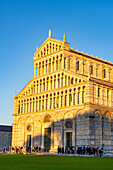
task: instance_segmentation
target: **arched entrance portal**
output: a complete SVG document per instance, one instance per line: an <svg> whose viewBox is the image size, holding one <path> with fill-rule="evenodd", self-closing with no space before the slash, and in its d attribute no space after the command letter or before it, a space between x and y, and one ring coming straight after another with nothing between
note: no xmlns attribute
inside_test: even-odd
<svg viewBox="0 0 113 170"><path fill-rule="evenodd" d="M66 120L65 127L65 136L66 140L65 143L66 141L65 146L68 147L72 147L72 123L71 119L69 120L70 119Z"/></svg>
<svg viewBox="0 0 113 170"><path fill-rule="evenodd" d="M48 151L47 152L51 149L51 124L50 126L51 120L51 116L50 115L46 115L44 119L44 125L45 123L44 132L44 151Z"/></svg>
<svg viewBox="0 0 113 170"><path fill-rule="evenodd" d="M29 123L27 126L27 147L31 147L31 133L32 127Z"/></svg>

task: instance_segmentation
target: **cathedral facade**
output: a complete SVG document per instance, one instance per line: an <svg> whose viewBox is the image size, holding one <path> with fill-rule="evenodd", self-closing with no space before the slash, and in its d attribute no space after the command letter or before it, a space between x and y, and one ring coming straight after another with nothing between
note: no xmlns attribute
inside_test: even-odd
<svg viewBox="0 0 113 170"><path fill-rule="evenodd" d="M99 147L103 146L105 151L113 151L113 65L112 63L94 56L86 54L77 50L70 49L69 46L70 44L66 42L65 35L64 36L63 41L55 39L51 37L51 31L49 31L49 36L39 49L38 47L33 57L34 63L34 76L22 90L17 94L15 92L14 101L13 128L12 139L12 146L21 146L25 145L30 146L40 146L42 150L53 152L57 150L58 146L62 147L79 146L90 146Z"/></svg>

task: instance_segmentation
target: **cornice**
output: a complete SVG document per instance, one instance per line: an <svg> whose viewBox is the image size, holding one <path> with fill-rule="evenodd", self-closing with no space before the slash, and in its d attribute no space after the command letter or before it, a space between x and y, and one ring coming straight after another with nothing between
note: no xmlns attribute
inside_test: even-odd
<svg viewBox="0 0 113 170"><path fill-rule="evenodd" d="M80 52L77 50L69 49L70 54L71 53L74 53L78 55L86 57L97 61L101 62L105 64L109 64L109 65L113 66L113 62L112 64L111 61L109 62L106 60L100 59L96 56L95 58L93 55L88 55L88 53L86 54L82 52Z"/></svg>
<svg viewBox="0 0 113 170"><path fill-rule="evenodd" d="M89 80L91 82L92 82L102 85L109 87L112 87L113 89L113 83L109 81L98 79L90 77Z"/></svg>

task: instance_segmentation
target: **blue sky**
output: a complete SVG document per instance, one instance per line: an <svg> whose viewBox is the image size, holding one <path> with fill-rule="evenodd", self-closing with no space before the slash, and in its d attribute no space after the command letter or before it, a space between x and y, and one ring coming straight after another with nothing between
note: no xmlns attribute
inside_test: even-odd
<svg viewBox="0 0 113 170"><path fill-rule="evenodd" d="M44 1L36 0L0 0L0 124L7 124L11 125L13 121L12 116L14 108L14 101L10 97L14 96L14 92L17 91L17 93L22 89L33 76L33 60L32 58L37 46L40 46L45 40L48 36L48 30L52 29L52 38L63 39L63 35L65 32L67 40L72 48L94 55L112 62L113 64L113 11L113 0L59 0L55 1L51 0Z"/></svg>

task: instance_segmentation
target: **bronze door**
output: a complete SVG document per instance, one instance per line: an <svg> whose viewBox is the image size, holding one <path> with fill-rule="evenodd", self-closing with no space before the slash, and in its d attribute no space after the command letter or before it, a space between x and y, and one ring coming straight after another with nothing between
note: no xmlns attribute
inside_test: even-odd
<svg viewBox="0 0 113 170"><path fill-rule="evenodd" d="M31 145L31 135L27 135L27 146L30 147Z"/></svg>
<svg viewBox="0 0 113 170"><path fill-rule="evenodd" d="M71 147L72 145L72 132L66 132L66 145L67 147Z"/></svg>

